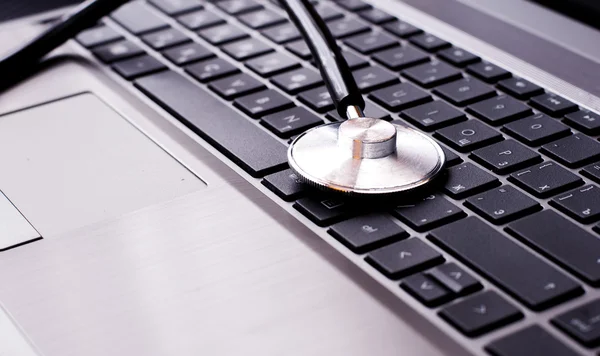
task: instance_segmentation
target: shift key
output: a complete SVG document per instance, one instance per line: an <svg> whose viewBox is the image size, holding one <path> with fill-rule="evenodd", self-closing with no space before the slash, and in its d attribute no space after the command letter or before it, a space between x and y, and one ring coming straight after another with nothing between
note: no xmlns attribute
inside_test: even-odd
<svg viewBox="0 0 600 356"><path fill-rule="evenodd" d="M448 252L485 276L500 287L533 310L543 310L584 293L582 287L570 278L499 232L495 230L476 217L469 217L434 230L430 233L429 238Z"/></svg>
<svg viewBox="0 0 600 356"><path fill-rule="evenodd" d="M226 105L201 88L177 73L168 71L138 79L134 84L155 102L180 120L200 136L254 177L259 177L283 169L287 167L286 146L255 125L231 107Z"/></svg>

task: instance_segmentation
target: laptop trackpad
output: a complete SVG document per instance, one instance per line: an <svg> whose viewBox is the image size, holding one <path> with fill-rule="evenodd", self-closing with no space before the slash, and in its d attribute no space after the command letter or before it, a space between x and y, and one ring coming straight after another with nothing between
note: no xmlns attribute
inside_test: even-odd
<svg viewBox="0 0 600 356"><path fill-rule="evenodd" d="M150 205L158 203L198 190L206 185L111 108L92 94L86 93L17 112L0 117L0 189L45 238Z"/></svg>

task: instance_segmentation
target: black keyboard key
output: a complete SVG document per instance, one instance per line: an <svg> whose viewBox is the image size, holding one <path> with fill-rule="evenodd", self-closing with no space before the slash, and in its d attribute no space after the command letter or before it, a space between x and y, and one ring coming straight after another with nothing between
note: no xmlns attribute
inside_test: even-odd
<svg viewBox="0 0 600 356"><path fill-rule="evenodd" d="M191 42L191 39L179 31L173 28L169 28L148 34L141 37L142 40L151 47L156 50L160 50L177 45L187 42Z"/></svg>
<svg viewBox="0 0 600 356"><path fill-rule="evenodd" d="M399 78L395 74L388 71L380 67L376 66L371 66L352 72L359 88L362 92L366 92L380 88L399 82Z"/></svg>
<svg viewBox="0 0 600 356"><path fill-rule="evenodd" d="M535 114L535 115L509 123L504 126L504 130L518 139L522 142L530 146L537 146L557 139L569 135L571 132L568 127L562 124L558 121L549 117L544 114Z"/></svg>
<svg viewBox="0 0 600 356"><path fill-rule="evenodd" d="M431 231L429 236L432 240L453 255L486 277L533 310L543 310L552 306L581 294L584 290L577 283L510 239L475 217L469 217Z"/></svg>
<svg viewBox="0 0 600 356"><path fill-rule="evenodd" d="M534 325L496 341L486 347L486 350L495 356L522 356L541 355L564 356L576 356L581 354L576 352L539 326Z"/></svg>
<svg viewBox="0 0 600 356"><path fill-rule="evenodd" d="M494 64L487 62L479 62L471 65L467 68L468 72L481 79L489 83L495 83L502 79L511 78L511 73L500 67Z"/></svg>
<svg viewBox="0 0 600 356"><path fill-rule="evenodd" d="M449 290L456 295L462 296L467 295L479 290L484 286L469 273L455 263L451 262L434 268L426 273Z"/></svg>
<svg viewBox="0 0 600 356"><path fill-rule="evenodd" d="M424 63L429 61L429 55L422 51L411 46L405 46L403 47L398 47L379 52L372 56L374 60L382 64L388 68L395 71L401 70L408 67Z"/></svg>
<svg viewBox="0 0 600 356"><path fill-rule="evenodd" d="M584 169L579 172L583 175L593 180L598 183L600 183L600 164L595 163L587 166L583 168Z"/></svg>
<svg viewBox="0 0 600 356"><path fill-rule="evenodd" d="M389 121L391 118L390 113L368 100L365 100L365 106L364 113L366 117L374 118ZM335 110L330 112L326 115L327 119L334 122L337 121L343 121L347 119L345 117L342 119L336 109Z"/></svg>
<svg viewBox="0 0 600 356"><path fill-rule="evenodd" d="M542 209L539 203L511 186L506 185L466 199L465 205L467 206L492 223L499 225L516 219Z"/></svg>
<svg viewBox="0 0 600 356"><path fill-rule="evenodd" d="M204 83L230 75L234 74L239 72L239 69L228 62L220 58L213 58L208 60L190 65L191 66L186 67L186 71L191 75L200 81Z"/></svg>
<svg viewBox="0 0 600 356"><path fill-rule="evenodd" d="M567 114L565 117L564 122L582 132L589 135L596 135L600 134L600 116L592 112L585 110L581 110L573 113Z"/></svg>
<svg viewBox="0 0 600 356"><path fill-rule="evenodd" d="M452 299L452 294L446 289L434 280L424 274L420 273L406 278L402 280L401 287L415 298L428 307L435 307L445 303Z"/></svg>
<svg viewBox="0 0 600 356"><path fill-rule="evenodd" d="M386 23L396 20L395 17L381 10L375 8L371 8L371 9L360 11L358 14L360 17L374 24L380 25Z"/></svg>
<svg viewBox="0 0 600 356"><path fill-rule="evenodd" d="M408 233L387 216L380 214L369 214L371 215L362 216L338 223L333 226L327 231L339 241L356 253L363 253L390 243L400 239L408 237Z"/></svg>
<svg viewBox="0 0 600 356"><path fill-rule="evenodd" d="M440 85L461 78L462 74L457 70L447 64L440 62L434 61L406 69L403 71L403 75L422 86L428 88Z"/></svg>
<svg viewBox="0 0 600 356"><path fill-rule="evenodd" d="M282 138L288 138L303 132L310 128L323 124L323 120L302 107L297 107L265 116L261 119L261 123L278 136Z"/></svg>
<svg viewBox="0 0 600 356"><path fill-rule="evenodd" d="M132 79L157 72L168 68L156 59L147 55L142 56L131 59L118 62L113 65L112 68L123 77L128 80Z"/></svg>
<svg viewBox="0 0 600 356"><path fill-rule="evenodd" d="M293 102L278 92L270 89L265 91L264 91L239 98L234 101L234 105L239 108L251 117L256 118L278 111L288 108L293 106Z"/></svg>
<svg viewBox="0 0 600 356"><path fill-rule="evenodd" d="M148 2L158 8L162 11L168 15L172 16L195 10L202 8L202 4L200 0L148 0Z"/></svg>
<svg viewBox="0 0 600 356"><path fill-rule="evenodd" d="M555 159L569 167L576 168L595 161L600 158L600 143L588 137L581 134L576 134L558 140L542 146L541 152Z"/></svg>
<svg viewBox="0 0 600 356"><path fill-rule="evenodd" d="M231 15L238 15L249 12L263 9L264 7L253 0L228 0L224 1L219 1L215 4L224 11Z"/></svg>
<svg viewBox="0 0 600 356"><path fill-rule="evenodd" d="M594 185L585 185L587 186L580 187L555 197L550 203L553 206L582 223L591 223L597 221L600 217L600 188Z"/></svg>
<svg viewBox="0 0 600 356"><path fill-rule="evenodd" d="M298 97L299 100L306 105L317 112L322 113L329 111L334 109L334 105L329 92L326 87L318 87L301 93Z"/></svg>
<svg viewBox="0 0 600 356"><path fill-rule="evenodd" d="M584 346L589 347L595 347L600 345L600 300L596 300L578 307L568 312L562 314L552 319L552 323L568 334Z"/></svg>
<svg viewBox="0 0 600 356"><path fill-rule="evenodd" d="M359 11L370 8L372 6L360 0L335 0L337 3L339 5L347 10L354 12Z"/></svg>
<svg viewBox="0 0 600 356"><path fill-rule="evenodd" d="M463 67L480 61L479 57L469 52L457 47L453 47L451 48L445 49L439 52L438 55L439 57L456 66Z"/></svg>
<svg viewBox="0 0 600 356"><path fill-rule="evenodd" d="M319 2L314 5L314 7L317 12L324 21L329 21L337 19L344 17L344 13L340 11L332 6L324 2Z"/></svg>
<svg viewBox="0 0 600 356"><path fill-rule="evenodd" d="M296 94L302 91L313 88L322 84L322 79L319 73L312 69L303 67L302 68L274 76L271 80L271 82L288 93L292 94Z"/></svg>
<svg viewBox="0 0 600 356"><path fill-rule="evenodd" d="M410 109L404 110L401 114L402 117L413 124L426 131L431 131L466 120L466 116L463 113L442 101L433 101Z"/></svg>
<svg viewBox="0 0 600 356"><path fill-rule="evenodd" d="M494 89L478 80L473 78L465 78L437 87L433 92L455 105L462 106L470 104L497 95Z"/></svg>
<svg viewBox="0 0 600 356"><path fill-rule="evenodd" d="M498 174L506 174L511 173L519 169L542 161L541 156L536 152L512 140L505 140L483 148L473 151L472 158L493 171Z"/></svg>
<svg viewBox="0 0 600 356"><path fill-rule="evenodd" d="M447 47L451 47L451 44L437 37L426 33L413 36L409 39L411 43L429 52L434 52Z"/></svg>
<svg viewBox="0 0 600 356"><path fill-rule="evenodd" d="M395 208L394 213L397 217L407 224L416 231L423 232L448 223L457 220L466 216L464 212L446 199L439 195L431 195L414 204L404 204Z"/></svg>
<svg viewBox="0 0 600 356"><path fill-rule="evenodd" d="M404 82L380 89L373 92L369 95L369 98L383 106L385 108L391 111L399 111L434 100L431 96L426 92L410 83Z"/></svg>
<svg viewBox="0 0 600 356"><path fill-rule="evenodd" d="M171 71L167 71L138 79L135 83L137 87L152 99L183 122L191 129L254 177L260 177L287 167L287 147L232 108L226 105L209 93L182 76ZM210 115L198 115L203 112L210 112Z"/></svg>
<svg viewBox="0 0 600 356"><path fill-rule="evenodd" d="M446 147L442 145L440 145L445 155L446 160L445 164L445 168L450 167L463 162L462 158L452 151Z"/></svg>
<svg viewBox="0 0 600 356"><path fill-rule="evenodd" d="M163 55L172 62L180 66L188 64L194 62L210 58L215 56L214 53L205 47L197 43L189 43L187 44L181 45L163 52Z"/></svg>
<svg viewBox="0 0 600 356"><path fill-rule="evenodd" d="M142 2L132 2L124 5L111 14L111 18L133 34L138 35L152 31L168 27L168 25L158 16L154 13Z"/></svg>
<svg viewBox="0 0 600 356"><path fill-rule="evenodd" d="M530 167L521 171L512 174L508 180L518 185L527 191L539 198L545 198L549 197L576 186L583 184L583 180L576 175L552 162L544 162L544 163Z"/></svg>
<svg viewBox="0 0 600 356"><path fill-rule="evenodd" d="M249 27L253 29L260 29L279 24L286 22L286 18L277 13L270 10L261 10L242 15L238 17L240 21Z"/></svg>
<svg viewBox="0 0 600 356"><path fill-rule="evenodd" d="M402 38L407 38L414 35L419 34L423 32L422 30L412 25L402 21L397 21L386 24L382 26L388 31Z"/></svg>
<svg viewBox="0 0 600 356"><path fill-rule="evenodd" d="M568 113L575 111L579 108L577 105L555 94L551 93L546 93L541 95L532 97L530 100L530 104L536 108L546 113L551 116L555 117L559 117L563 116Z"/></svg>
<svg viewBox="0 0 600 356"><path fill-rule="evenodd" d="M240 73L240 74L214 81L210 83L209 88L214 91L226 100L231 100L235 98L256 92L266 88L264 84L256 79L245 73Z"/></svg>
<svg viewBox="0 0 600 356"><path fill-rule="evenodd" d="M446 194L455 199L461 199L492 188L501 184L499 180L494 176L480 169L471 163L467 162L467 163L462 164L448 169L448 178L445 184L444 191Z"/></svg>
<svg viewBox="0 0 600 356"><path fill-rule="evenodd" d="M282 199L286 201L292 201L296 200L305 194L308 188L299 178L294 172L289 169L266 176L262 181L263 186L264 185Z"/></svg>
<svg viewBox="0 0 600 356"><path fill-rule="evenodd" d="M363 58L349 51L343 50L342 53L347 62L348 65L351 70L359 69L365 67L369 65L369 62Z"/></svg>
<svg viewBox="0 0 600 356"><path fill-rule="evenodd" d="M369 31L370 29L369 25L362 21L354 18L346 18L330 22L327 24L332 34L335 38L339 39L347 37L361 33Z"/></svg>
<svg viewBox="0 0 600 356"><path fill-rule="evenodd" d="M500 95L500 96L483 101L472 105L467 108L468 112L495 126L511 121L531 115L532 111L529 107L513 98L505 95Z"/></svg>
<svg viewBox="0 0 600 356"><path fill-rule="evenodd" d="M435 134L435 136L446 142L454 148L461 152L465 152L479 148L502 140L502 135L484 124L476 120L469 120L438 130Z"/></svg>
<svg viewBox="0 0 600 356"><path fill-rule="evenodd" d="M300 199L293 204L293 207L319 226L327 226L338 222L347 218L351 213L352 209L347 202L338 198L333 198L320 195L320 197L308 197Z"/></svg>
<svg viewBox="0 0 600 356"><path fill-rule="evenodd" d="M307 42L301 41L295 41L297 42L292 42L285 45L285 48L289 51L297 56L302 59L308 60L312 58L312 54L309 48L306 43Z"/></svg>
<svg viewBox="0 0 600 356"><path fill-rule="evenodd" d="M234 41L242 39L249 37L249 34L237 26L232 24L223 24L198 31L198 35L200 36L208 42L216 46L218 46Z"/></svg>
<svg viewBox="0 0 600 356"><path fill-rule="evenodd" d="M300 63L288 56L279 52L275 52L267 55L252 59L246 62L246 66L258 74L263 77L267 77L300 67Z"/></svg>
<svg viewBox="0 0 600 356"><path fill-rule="evenodd" d="M269 53L275 50L262 41L254 38L250 38L225 45L222 48L223 51L238 61L243 61L264 54Z"/></svg>
<svg viewBox="0 0 600 356"><path fill-rule="evenodd" d="M511 95L515 96L516 98L524 100L536 95L542 94L545 91L540 87L530 82L520 78L513 77L508 79L503 80L498 83L498 87L502 90Z"/></svg>
<svg viewBox="0 0 600 356"><path fill-rule="evenodd" d="M96 47L92 50L92 53L105 63L110 63L116 61L125 59L144 54L144 51L134 43L125 40L109 44Z"/></svg>
<svg viewBox="0 0 600 356"><path fill-rule="evenodd" d="M76 40L83 46L87 48L91 48L100 45L105 44L116 41L123 38L122 35L113 29L106 26L101 26L88 29L83 31L76 36Z"/></svg>
<svg viewBox="0 0 600 356"><path fill-rule="evenodd" d="M523 313L510 303L493 291L485 291L442 309L439 314L443 318L465 335L472 337L478 336L506 325L523 318Z"/></svg>
<svg viewBox="0 0 600 356"><path fill-rule="evenodd" d="M188 14L180 16L177 20L186 27L191 30L197 30L217 25L224 24L226 21L214 12L210 10L201 10L203 11L198 11Z"/></svg>
<svg viewBox="0 0 600 356"><path fill-rule="evenodd" d="M506 230L550 259L556 262L586 282L594 286L600 286L600 239L577 226L570 221L551 210L545 210L510 224Z"/></svg>
<svg viewBox="0 0 600 356"><path fill-rule="evenodd" d="M558 356L576 356L580 355L568 347L552 335L537 325L533 325L504 337L494 341L484 348L494 356L543 356L547 355Z"/></svg>
<svg viewBox="0 0 600 356"><path fill-rule="evenodd" d="M272 41L278 44L283 44L292 41L300 39L301 35L297 28L291 23L287 23L281 25L261 30L261 33L266 37Z"/></svg>
<svg viewBox="0 0 600 356"><path fill-rule="evenodd" d="M444 262L442 255L424 242L417 238L409 238L381 248L370 253L365 260L391 279L398 279L407 276Z"/></svg>
<svg viewBox="0 0 600 356"><path fill-rule="evenodd" d="M399 42L391 36L383 32L371 32L362 34L348 38L343 42L348 46L363 54L368 54L386 49L392 47L398 46Z"/></svg>

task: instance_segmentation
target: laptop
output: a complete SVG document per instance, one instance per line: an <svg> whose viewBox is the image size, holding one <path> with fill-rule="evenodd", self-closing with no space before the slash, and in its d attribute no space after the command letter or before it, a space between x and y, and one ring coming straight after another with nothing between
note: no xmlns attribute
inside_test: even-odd
<svg viewBox="0 0 600 356"><path fill-rule="evenodd" d="M383 203L367 203L307 187L287 168L286 151L293 137L320 124L342 120L335 111L305 43L275 0L134 0L54 52L32 76L0 95L0 354L14 356L119 355L394 355L593 356L600 352L600 106L600 32L575 15L599 11L594 0L567 0L549 4L512 0L318 0L313 3L341 45L366 100L366 115L419 129L442 144L447 158L445 181L421 194ZM0 24L0 49L7 50L33 36L64 11L64 6Z"/></svg>

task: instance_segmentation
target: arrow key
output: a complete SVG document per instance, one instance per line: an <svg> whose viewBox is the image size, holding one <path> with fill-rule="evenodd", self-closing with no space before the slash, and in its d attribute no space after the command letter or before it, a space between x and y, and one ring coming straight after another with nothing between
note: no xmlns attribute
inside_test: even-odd
<svg viewBox="0 0 600 356"><path fill-rule="evenodd" d="M493 291L487 291L475 295L445 308L438 314L464 334L471 337L478 336L520 319L523 317L522 312L495 292Z"/></svg>
<svg viewBox="0 0 600 356"><path fill-rule="evenodd" d="M366 257L366 261L371 264L387 276L394 279L401 278L434 266L444 261L442 255L421 240L416 238L410 238L373 251Z"/></svg>
<svg viewBox="0 0 600 356"><path fill-rule="evenodd" d="M401 282L401 287L425 305L429 307L434 307L442 304L450 300L452 296L450 292L435 281L423 274L418 274L406 278Z"/></svg>
<svg viewBox="0 0 600 356"><path fill-rule="evenodd" d="M463 296L476 291L482 288L482 284L471 275L455 263L451 262L437 267L427 272L429 275L439 282L445 287L454 293Z"/></svg>

